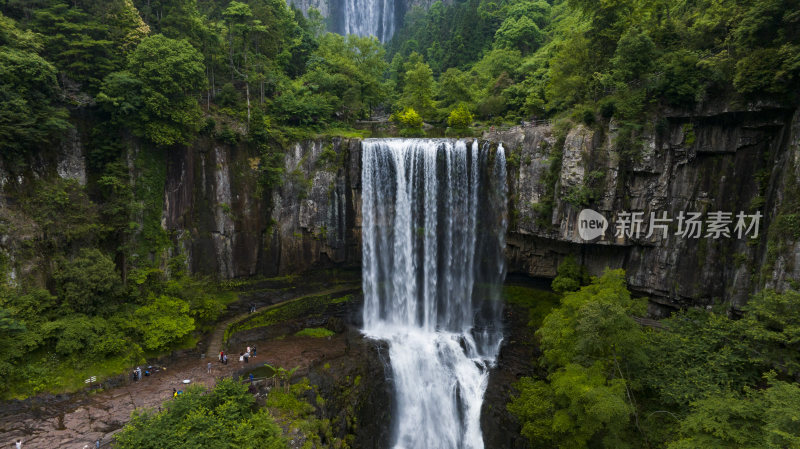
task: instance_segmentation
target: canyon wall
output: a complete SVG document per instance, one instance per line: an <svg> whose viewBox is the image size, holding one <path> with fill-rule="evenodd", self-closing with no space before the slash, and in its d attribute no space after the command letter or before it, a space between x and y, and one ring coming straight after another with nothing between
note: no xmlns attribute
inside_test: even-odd
<svg viewBox="0 0 800 449"><path fill-rule="evenodd" d="M748 110L706 110L690 113L668 112L657 122L649 123L627 152L617 151L617 129L613 121L607 127L578 125L559 134L551 125L516 127L509 130L487 133L483 138L503 143L515 163L510 165L509 184L512 216L507 241L509 271L544 277L554 277L558 263L571 253L595 275L608 266L626 268L630 287L664 305L709 305L725 301L741 307L751 293L768 286L781 290L795 286L800 276L800 211L797 206L800 148L800 112L774 107L761 107ZM704 223L701 239L676 236L679 213L702 212L704 220L713 211L731 212L733 222L729 226L731 237L710 238ZM604 215L611 224L601 239L587 243L578 234L578 213L588 207ZM615 236L614 225L621 212L641 212L644 223L640 236ZM762 214L758 238L739 238L734 231L737 213ZM645 236L651 213L673 219L665 236L658 230L649 239Z"/></svg>
<svg viewBox="0 0 800 449"><path fill-rule="evenodd" d="M185 254L190 271L200 274L214 275L222 279L260 275L270 276L297 273L310 269L358 264L360 259L360 237L357 226L360 199L351 182L358 182L360 171L358 164L359 141L334 138L330 140L307 141L296 144L286 154L283 162L284 182L271 190L261 185L258 178L259 155L241 146L222 145L211 139L203 139L192 147L169 153L163 224L174 240L175 251Z"/></svg>
<svg viewBox="0 0 800 449"><path fill-rule="evenodd" d="M649 123L628 152L618 151L616 124L574 125L565 129L548 124L520 126L485 134L482 140L503 144L507 152L510 213L506 248L509 272L552 278L561 260L572 254L595 275L607 266L625 268L631 288L667 306L709 305L727 300L740 307L752 293L768 286L781 290L797 286L800 267L800 112L768 106L746 110L712 110L666 113L660 120ZM360 141L356 139L324 138L300 142L287 149L280 186L265 186L260 182L259 153L242 144L226 144L205 136L189 147L165 150L151 163L162 171L148 175L163 178L151 206L142 202L143 214L151 213L169 238L169 255L184 254L190 272L221 278L285 275L318 268L360 265ZM61 177L84 185L93 174L87 172L86 137L79 126L67 133L62 144L37 154L20 173L0 167L0 223L3 231L0 247L10 280L23 276L46 280L39 254L32 254L30 242L40 231L22 206L38 180ZM680 212L717 212L762 214L758 238L686 238L675 235L675 220L666 236L644 237L651 212L676 218ZM588 243L578 236L577 214L586 207L602 213L612 224L601 239ZM643 212L643 233L637 237L614 237L613 226L620 212ZM137 166L138 143L132 139L128 163L134 185L142 184L149 171Z"/></svg>

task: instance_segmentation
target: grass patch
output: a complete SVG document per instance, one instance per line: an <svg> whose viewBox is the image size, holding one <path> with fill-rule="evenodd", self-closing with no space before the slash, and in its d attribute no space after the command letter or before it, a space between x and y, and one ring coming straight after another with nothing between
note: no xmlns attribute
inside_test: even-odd
<svg viewBox="0 0 800 449"><path fill-rule="evenodd" d="M527 308L529 313L528 319L529 319L528 325L535 327L541 326L543 320L550 312L553 308L559 305L560 297L557 293L545 289L512 285L508 285L503 287L503 293L507 302L521 307Z"/></svg>
<svg viewBox="0 0 800 449"><path fill-rule="evenodd" d="M227 342L231 336L238 332L271 325L297 318L303 316L308 316L321 313L330 305L343 303L353 299L351 294L335 294L313 295L299 298L270 307L253 315L247 316L241 320L233 323L226 329L223 341Z"/></svg>
<svg viewBox="0 0 800 449"><path fill-rule="evenodd" d="M136 350L131 353L98 361L86 360L76 356L65 359L59 359L55 355L46 353L37 354L32 356L32 361L22 368L17 375L3 379L7 384L2 400L22 399L43 393L70 393L78 391L89 385L83 381L95 375L97 383L126 372L134 365L145 363L144 359Z"/></svg>
<svg viewBox="0 0 800 449"><path fill-rule="evenodd" d="M332 331L325 328L306 328L294 334L296 336L303 337L322 338L329 337L335 335L335 332Z"/></svg>
<svg viewBox="0 0 800 449"><path fill-rule="evenodd" d="M335 127L326 129L315 136L318 138L334 137L364 139L371 137L371 132L369 130L346 128Z"/></svg>

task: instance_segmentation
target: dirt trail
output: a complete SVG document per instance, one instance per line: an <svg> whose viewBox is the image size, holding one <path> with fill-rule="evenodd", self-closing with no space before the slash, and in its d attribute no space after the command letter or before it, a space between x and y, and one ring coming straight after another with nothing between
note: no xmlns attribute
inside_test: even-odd
<svg viewBox="0 0 800 449"><path fill-rule="evenodd" d="M186 389L183 379L189 379L196 385L213 386L219 378L228 377L245 370L253 369L266 363L289 368L299 367L298 373L302 374L313 364L343 355L346 349L344 336L338 335L330 338L288 337L283 340L258 341L258 356L246 364L233 357L227 365L220 364L215 357L202 359L189 356L142 380L79 398L67 404L61 404L44 410L32 407L19 413L0 419L0 447L10 446L18 437L23 439L25 449L80 449L87 445L93 449L96 440L100 439L105 448L113 436L130 418L131 413L136 409L158 410L163 403L171 399L173 389ZM211 374L207 373L207 364L210 360L212 364Z"/></svg>
<svg viewBox="0 0 800 449"><path fill-rule="evenodd" d="M123 385L100 391L76 393L66 400L59 399L0 404L0 447L12 447L17 438L23 439L25 449L92 448L99 438L103 447L108 447L114 435L130 418L132 412L137 409L157 410L165 402L172 398L173 389L185 389L184 378L196 385L213 386L219 378L230 376L266 364L291 368L298 366L301 375L314 363L344 354L346 345L341 335L328 338L288 337L283 340L254 341L258 348L258 356L246 364L238 361L238 356L231 355L227 365L219 364L217 355L222 347L222 340L226 326L250 314L244 313L229 318L219 323L207 339L207 357L202 358L196 353L184 353L156 373L137 382L129 380ZM333 294L352 289L351 284L308 293L257 309L261 311L309 296ZM212 362L211 373L207 372L207 363Z"/></svg>

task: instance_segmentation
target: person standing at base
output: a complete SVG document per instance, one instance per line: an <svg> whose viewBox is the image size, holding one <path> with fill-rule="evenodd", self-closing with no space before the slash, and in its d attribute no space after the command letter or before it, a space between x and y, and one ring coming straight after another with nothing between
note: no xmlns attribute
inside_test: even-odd
<svg viewBox="0 0 800 449"><path fill-rule="evenodd" d="M213 363L209 362L207 364L207 373L211 373L212 364Z"/></svg>
<svg viewBox="0 0 800 449"><path fill-rule="evenodd" d="M16 441L15 448L18 449L22 449L22 443L21 439L19 439Z"/></svg>

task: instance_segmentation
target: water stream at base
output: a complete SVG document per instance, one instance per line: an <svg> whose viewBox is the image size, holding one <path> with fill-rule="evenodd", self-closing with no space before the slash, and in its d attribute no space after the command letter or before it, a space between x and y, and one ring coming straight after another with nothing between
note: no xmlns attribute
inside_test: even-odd
<svg viewBox="0 0 800 449"><path fill-rule="evenodd" d="M480 449L484 447L480 425L480 414L489 371L495 362L502 338L500 289L505 275L503 251L506 226L506 202L505 159L502 145L494 152L489 146L461 140L435 139L367 139L362 144L362 174L364 333L369 337L387 341L395 396L394 420L394 449Z"/></svg>

